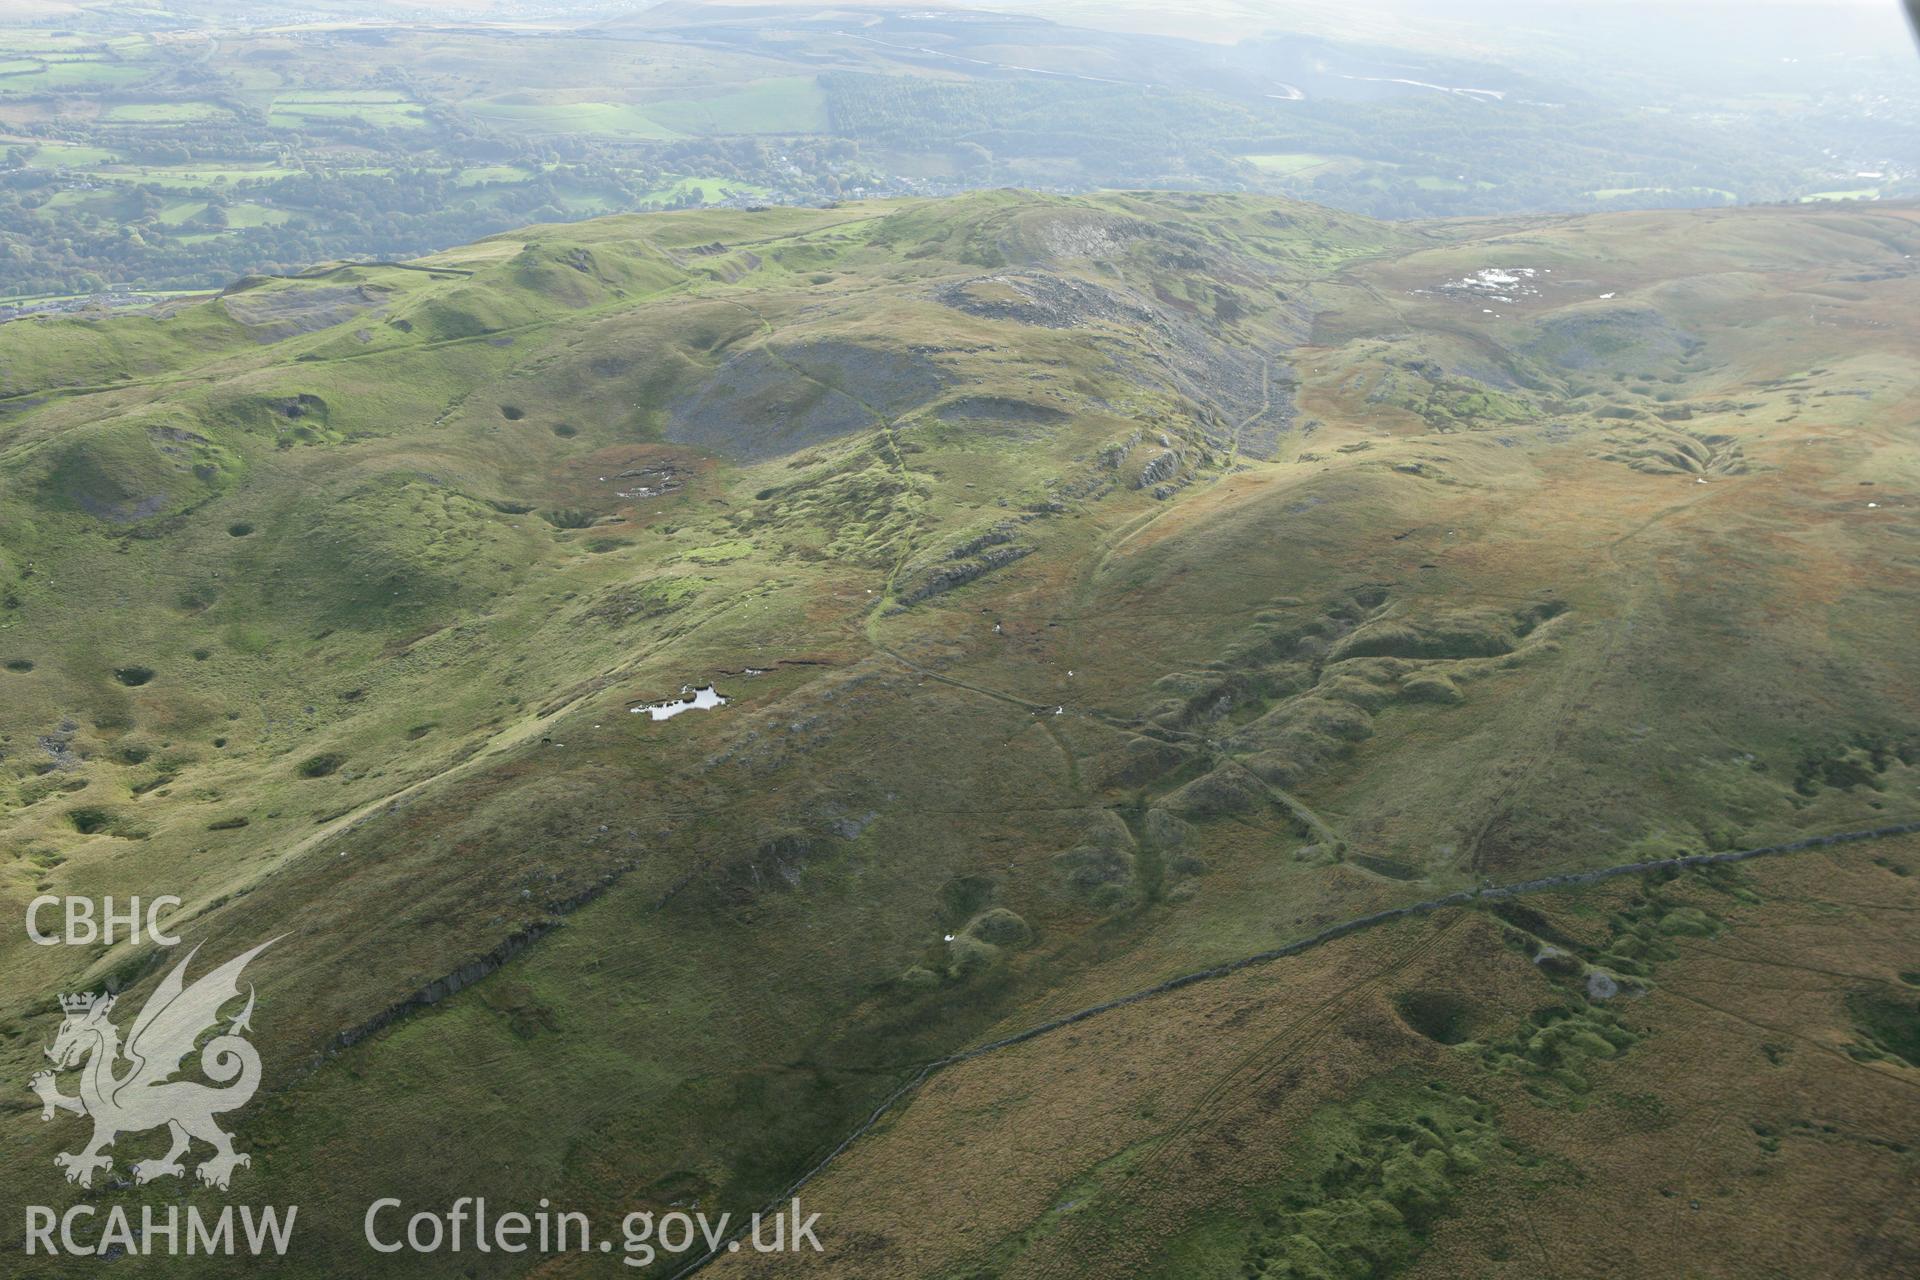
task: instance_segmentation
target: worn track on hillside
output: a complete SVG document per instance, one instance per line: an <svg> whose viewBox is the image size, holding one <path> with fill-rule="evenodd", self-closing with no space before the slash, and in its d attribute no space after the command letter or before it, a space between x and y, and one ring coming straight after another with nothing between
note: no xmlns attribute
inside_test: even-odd
<svg viewBox="0 0 1920 1280"><path fill-rule="evenodd" d="M1335 940L1385 924L1446 909L1581 886L1629 876L1740 862L1762 857L1823 850L1840 845L1920 833L1920 818L1866 829L1816 836L1750 849L1630 863L1466 890L1350 919L1283 946L1171 978L1161 983L1042 1022L1025 1030L929 1062L883 1100L828 1153L771 1200L762 1212L770 1215L821 1174L938 1071L1020 1045L1105 1013L1201 983L1227 977L1246 969L1304 953ZM680 1280L704 1268L744 1234L744 1227L718 1246L672 1273L667 1280Z"/></svg>

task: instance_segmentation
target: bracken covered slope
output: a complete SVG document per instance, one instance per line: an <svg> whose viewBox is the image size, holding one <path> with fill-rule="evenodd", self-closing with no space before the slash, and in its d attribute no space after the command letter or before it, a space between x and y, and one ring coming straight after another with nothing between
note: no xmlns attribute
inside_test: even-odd
<svg viewBox="0 0 1920 1280"><path fill-rule="evenodd" d="M247 1201L302 1205L291 1274L418 1274L359 1243L368 1201L554 1203L601 1216L678 1204L741 1212L782 1191L931 1060L1383 909L1489 884L1896 825L1920 816L1919 216L1909 209L1769 209L1393 226L1281 201L1179 194L1060 199L997 192L948 201L626 218L516 232L417 262L253 280L150 316L13 322L0 333L0 905L15 919L35 894L181 896L184 937L222 958L278 936L253 969L266 1084L238 1124ZM940 1070L810 1186L843 1234L814 1270L851 1275L1673 1274L1752 1274L1728 1242L1797 1206L1809 1274L1891 1274L1914 1262L1917 1230L1889 1193L1912 1174L1916 1058L1910 838L1442 909ZM10 1202L75 1202L51 1162L79 1122L44 1126L26 1088L67 990L105 983L148 992L172 956L154 948L39 948L0 933L0 1055ZM610 1260L491 1256L473 1274L597 1274ZM661 717L654 706L711 684L725 704ZM1659 1235L1594 1251L1638 1215ZM158 1186L111 1191L121 1204L178 1197Z"/></svg>

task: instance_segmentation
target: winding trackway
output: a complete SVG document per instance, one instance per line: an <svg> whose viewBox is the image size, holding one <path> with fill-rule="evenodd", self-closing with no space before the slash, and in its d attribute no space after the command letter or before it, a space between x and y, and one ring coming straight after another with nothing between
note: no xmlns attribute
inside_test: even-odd
<svg viewBox="0 0 1920 1280"><path fill-rule="evenodd" d="M1162 517L1175 509L1175 503L1165 501L1159 506L1120 526L1111 532L1081 574L1075 594L1083 600L1099 578L1113 554ZM1226 466L1208 482L1210 487L1229 476L1238 462L1240 446L1246 428L1269 412L1272 406L1271 385L1271 358L1262 354L1262 401L1259 408L1234 423ZM1218 405L1209 401L1210 406L1218 412Z"/></svg>
<svg viewBox="0 0 1920 1280"><path fill-rule="evenodd" d="M762 1212L768 1215L781 1208L938 1071L1031 1041L1104 1013L1317 948L1343 937L1385 924L1446 909L1596 883L1625 876L1739 862L1756 858L1827 849L1842 844L1920 833L1920 819L1867 829L1831 834L1745 850L1631 863L1588 871L1565 873L1506 885L1467 890L1351 919L1286 945L1170 979L1153 986L1043 1022L1024 1031L931 1061L887 1097L831 1151L771 1200ZM728 1250L725 1242L672 1273L667 1280L683 1280ZM745 1229L727 1238L738 1240Z"/></svg>

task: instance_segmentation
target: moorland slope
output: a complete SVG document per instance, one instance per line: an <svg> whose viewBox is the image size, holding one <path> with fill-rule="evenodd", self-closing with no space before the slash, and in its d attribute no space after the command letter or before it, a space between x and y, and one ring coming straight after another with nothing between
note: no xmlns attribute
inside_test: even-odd
<svg viewBox="0 0 1920 1280"><path fill-rule="evenodd" d="M34 318L0 327L0 913L17 920L36 894L181 896L182 936L222 957L278 937L254 968L266 1084L240 1126L248 1200L303 1206L294 1274L414 1274L358 1243L369 1200L553 1202L604 1216L677 1204L743 1210L779 1193L931 1060L1371 912L1487 884L1894 825L1920 816L1918 215L1910 208L1775 208L1391 225L1284 200L1156 193L1056 199L999 191L941 201L639 216L522 230L406 264L326 266L129 316ZM844 1275L1314 1274L1308 1253L1455 1269L1507 1250L1519 1275L1578 1235L1583 1214L1708 1202L1714 1233L1675 1217L1657 1263L1820 1195L1828 1208L1795 1245L1869 1273L1917 1247L1881 1201L1911 1168L1914 964L1896 926L1916 846L1894 838L1769 863L1607 881L1526 909L1485 903L1406 921L944 1071L816 1183L860 1246L828 1259ZM10 1201L77 1201L51 1162L72 1136L25 1090L67 989L153 987L171 955L155 947L40 947L0 932L0 1076L18 1082L3 1118ZM1685 1138L1694 1178L1738 1134L1790 1170L1763 1197L1690 1191L1649 1154ZM1501 1203L1538 1205L1527 1240L1449 1185L1482 1166ZM1696 1038L1702 999L1759 1034L1756 1049ZM725 702L666 716L663 704L710 685ZM1727 993L1803 983L1764 1009ZM1630 1115L1645 1149L1601 1151ZM1738 1082L1703 1095L1700 1058Z"/></svg>

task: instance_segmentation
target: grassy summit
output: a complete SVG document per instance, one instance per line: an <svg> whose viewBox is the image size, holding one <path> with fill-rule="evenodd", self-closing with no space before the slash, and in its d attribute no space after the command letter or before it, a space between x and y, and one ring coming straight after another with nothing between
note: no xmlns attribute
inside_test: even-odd
<svg viewBox="0 0 1920 1280"><path fill-rule="evenodd" d="M1282 200L1157 194L1061 200L1000 191L943 201L629 217L523 230L404 265L326 267L129 317L19 320L0 329L0 906L16 919L37 893L180 895L187 939L222 957L285 934L257 967L266 1086L241 1125L249 1200L302 1205L297 1274L413 1274L359 1248L360 1214L375 1196L557 1203L604 1215L689 1201L742 1211L780 1190L930 1058L1377 910L1485 883L1878 826L1920 815L1914 409L1919 221L1911 210L1770 209L1393 226ZM1520 1029L1550 973L1523 965L1487 981L1514 1020L1384 976L1382 1014L1413 1030L1368 1063L1418 1082L1438 1043L1518 1082L1634 1096L1633 1065L1673 1051L1582 1007L1538 1055ZM35 1070L57 990L154 983L158 950L39 948L0 932L0 1076ZM1194 1256L1251 1248L1235 1224L1305 1212L1279 1156L1239 1184L1206 1188L1160 1171L1141 1212ZM1438 1222L1457 1198L1376 1192L1419 1109L1386 1075L1348 1112L1313 1119L1313 1153L1350 1145L1370 1172L1315 1195ZM1052 1188L1102 1178L1155 1120L1149 1102L1111 1140L911 1274L1027 1265ZM1606 933L1610 905L1580 901L1560 926L1474 917L1469 930L1529 929L1618 978L1658 983L1658 963ZM1430 1123L1449 1161L1486 1163L1511 1129L1472 1078L1454 1076ZM68 1197L24 1091L4 1132L33 1204ZM1819 1006L1892 1072L1903 1012L1882 993ZM1212 1012L1156 1024L1139 1069L1175 1073ZM1710 947L1721 927L1623 906L1629 931ZM647 708L711 684L726 703L657 719ZM1879 950L1858 962L1910 1004Z"/></svg>

